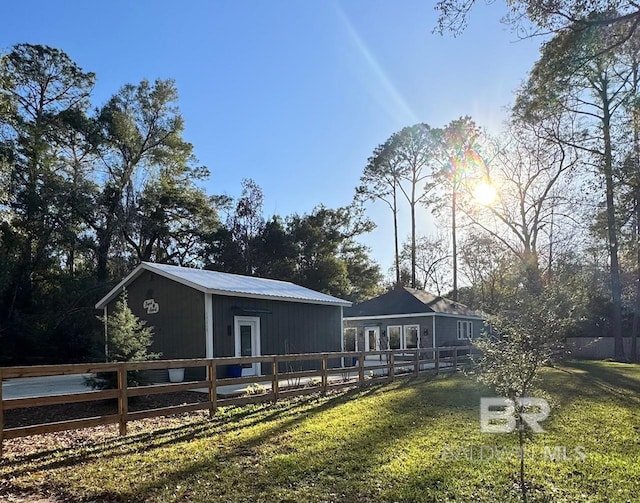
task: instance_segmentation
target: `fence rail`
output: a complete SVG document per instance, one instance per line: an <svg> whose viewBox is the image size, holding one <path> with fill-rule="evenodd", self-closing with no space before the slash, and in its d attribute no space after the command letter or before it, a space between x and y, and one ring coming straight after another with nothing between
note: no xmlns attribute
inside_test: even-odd
<svg viewBox="0 0 640 503"><path fill-rule="evenodd" d="M207 409L212 417L220 406L276 401L282 398L320 391L324 392L349 386L361 386L393 380L401 376L412 376L424 372L454 371L471 360L473 346L451 346L447 347L361 352L312 353L247 357L232 357L164 360L137 362L0 367L0 457L3 450L3 440L41 434L118 423L120 435L127 435L127 423L133 420ZM105 390L19 398L3 398L1 382L6 379L84 374L116 373L118 388ZM107 415L24 426L5 428L5 411L63 404L88 402L117 399L117 413ZM206 378L178 383L159 383L132 387L128 385L128 373L134 371L197 368L206 369ZM129 412L129 397L166 394L195 389L208 392L208 400L179 405ZM266 374L236 377L217 377L218 369L233 365L251 365L256 363L267 364L271 372ZM264 382L264 394L222 394L219 388ZM292 363L315 362L316 368L308 370L294 369ZM280 371L284 366L288 371ZM330 362L339 366L330 366Z"/></svg>

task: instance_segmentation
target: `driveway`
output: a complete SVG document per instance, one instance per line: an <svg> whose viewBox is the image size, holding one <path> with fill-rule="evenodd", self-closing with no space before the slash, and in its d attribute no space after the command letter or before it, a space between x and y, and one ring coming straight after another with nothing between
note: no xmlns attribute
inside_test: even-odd
<svg viewBox="0 0 640 503"><path fill-rule="evenodd" d="M8 379L2 382L2 395L3 399L19 398L41 396L48 396L60 394L79 393L91 391L91 388L86 386L84 382L85 377L89 377L92 374L76 374L70 375L35 377Z"/></svg>

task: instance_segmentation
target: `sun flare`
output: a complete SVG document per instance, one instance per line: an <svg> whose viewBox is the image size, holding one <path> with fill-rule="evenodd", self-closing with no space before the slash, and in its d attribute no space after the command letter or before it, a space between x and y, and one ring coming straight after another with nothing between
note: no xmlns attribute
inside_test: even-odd
<svg viewBox="0 0 640 503"><path fill-rule="evenodd" d="M495 200L497 196L497 192L494 186L487 182L484 181L477 184L473 191L473 196L476 201L481 205L488 206L492 204Z"/></svg>

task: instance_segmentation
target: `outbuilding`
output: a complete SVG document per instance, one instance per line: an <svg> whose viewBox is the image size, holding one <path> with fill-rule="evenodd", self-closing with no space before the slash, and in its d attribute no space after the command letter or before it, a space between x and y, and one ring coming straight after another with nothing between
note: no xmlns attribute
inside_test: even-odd
<svg viewBox="0 0 640 503"><path fill-rule="evenodd" d="M198 269L143 262L138 266L95 305L106 315L111 313L121 292L127 289L129 306L133 313L153 328L153 342L150 351L161 353L163 359L243 356L340 351L342 346L343 308L351 306L350 302L288 282ZM260 363L242 367L242 375L261 375ZM108 347L109 334L105 335Z"/></svg>
<svg viewBox="0 0 640 503"><path fill-rule="evenodd" d="M466 306L458 302L420 290L399 286L384 294L353 306L344 310L344 351L371 351L393 349L399 350L464 345L468 345L471 338L479 336L483 325L482 317Z"/></svg>

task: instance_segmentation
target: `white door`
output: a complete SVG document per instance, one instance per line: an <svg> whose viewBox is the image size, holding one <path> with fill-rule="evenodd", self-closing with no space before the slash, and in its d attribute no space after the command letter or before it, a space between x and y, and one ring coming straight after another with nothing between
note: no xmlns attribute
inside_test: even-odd
<svg viewBox="0 0 640 503"><path fill-rule="evenodd" d="M235 316L235 357L248 356L260 356L260 317L245 317ZM246 364L242 364L242 376L260 375L260 363Z"/></svg>
<svg viewBox="0 0 640 503"><path fill-rule="evenodd" d="M380 327L376 326L374 327L365 327L365 346L364 350L367 352L372 351L380 351Z"/></svg>

